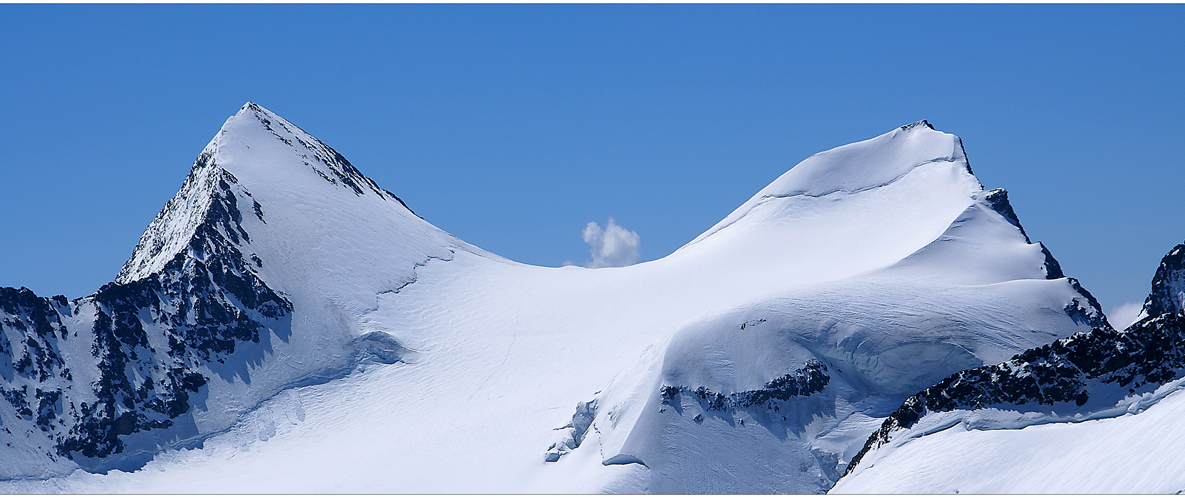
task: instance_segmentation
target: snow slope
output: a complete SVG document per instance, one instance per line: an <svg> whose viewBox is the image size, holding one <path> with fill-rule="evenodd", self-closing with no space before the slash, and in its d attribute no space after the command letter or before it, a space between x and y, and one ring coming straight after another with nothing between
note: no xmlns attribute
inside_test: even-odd
<svg viewBox="0 0 1185 498"><path fill-rule="evenodd" d="M1004 363L961 372L911 397L871 436L848 474L831 491L835 493L1161 493L1180 492L1185 486L1178 459L1171 457L1185 447L1185 435L1175 421L1185 400L1181 393L1185 372L1185 318L1180 299L1185 262L1184 243L1166 254L1157 271L1140 320L1121 332L1105 325L1017 355Z"/></svg>
<svg viewBox="0 0 1185 498"><path fill-rule="evenodd" d="M211 213L227 212L216 233L224 253L241 255L246 273L289 305L264 339L235 343L255 354L228 373L216 362L197 363L191 369L208 379L202 404L189 409L196 435L160 441L163 451L137 471L92 474L63 463L44 480L13 472L0 491L143 492L819 492L827 490L884 417L910 395L960 370L1000 362L1021 351L1106 323L1096 302L1023 232L1002 190L985 191L972 174L959 139L921 122L810 157L780 177L714 227L666 258L622 268L543 268L514 263L464 243L413 215L399 199L367 179L337 153L268 110L250 103L228 121L204 151L185 185L150 227L115 283L126 286L170 274L172 261L203 261ZM0 402L0 421L14 419Z"/></svg>
<svg viewBox="0 0 1185 498"><path fill-rule="evenodd" d="M1121 414L1102 419L1087 418L1083 421L1046 423L1020 419L1015 413L993 413L984 424L970 417L944 423L948 428L927 436L917 438L895 450L890 457L875 459L870 466L841 480L830 492L837 494L922 494L945 493L1000 494L1179 494L1185 487L1185 461L1178 457L1185 446L1185 429L1180 422L1180 415L1185 409L1185 395L1179 380L1159 389L1156 402L1135 402L1119 407Z"/></svg>

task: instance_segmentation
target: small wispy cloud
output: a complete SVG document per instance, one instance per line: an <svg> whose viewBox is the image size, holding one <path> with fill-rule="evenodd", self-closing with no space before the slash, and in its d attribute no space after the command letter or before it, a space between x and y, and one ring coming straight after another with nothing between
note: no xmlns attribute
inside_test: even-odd
<svg viewBox="0 0 1185 498"><path fill-rule="evenodd" d="M1142 309L1144 303L1142 302L1128 302L1112 307L1106 314L1109 322L1118 330L1122 330L1134 323Z"/></svg>
<svg viewBox="0 0 1185 498"><path fill-rule="evenodd" d="M603 231L596 222L589 222L582 232L583 240L589 244L592 260L587 266L591 268L614 267L627 266L638 262L640 255L640 236L635 232L627 230L616 224L613 218L609 218L608 222Z"/></svg>

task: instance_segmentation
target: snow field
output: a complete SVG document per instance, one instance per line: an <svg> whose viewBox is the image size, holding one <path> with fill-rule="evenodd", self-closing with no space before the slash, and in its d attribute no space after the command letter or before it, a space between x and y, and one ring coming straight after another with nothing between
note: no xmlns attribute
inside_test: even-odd
<svg viewBox="0 0 1185 498"><path fill-rule="evenodd" d="M1175 494L1185 489L1185 461L1178 457L1185 448L1185 429L1179 421L1185 402L1180 380L1166 385L1140 410L1077 422L1012 421L1020 417L1018 413L993 410L979 416L990 419L968 424L959 418L964 412L949 415L945 423L933 425L935 430L946 424L950 427L921 437L906 437L885 456L869 453L876 458L862 463L856 472L840 480L830 492L834 494L925 494L950 493L1007 494Z"/></svg>

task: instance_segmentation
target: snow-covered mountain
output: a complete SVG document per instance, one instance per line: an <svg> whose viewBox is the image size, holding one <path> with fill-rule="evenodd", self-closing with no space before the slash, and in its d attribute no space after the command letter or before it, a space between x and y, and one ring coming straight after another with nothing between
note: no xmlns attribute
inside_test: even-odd
<svg viewBox="0 0 1185 498"><path fill-rule="evenodd" d="M395 289L413 280L415 266L431 258L450 258L453 250L471 250L493 258L420 220L395 196L377 187L333 150L255 104L249 104L228 121L199 156L179 192L154 219L116 280L93 295L67 303L64 298L38 299L26 290L7 292L5 330L12 370L0 366L9 406L0 406L0 420L7 429L22 428L5 447L18 447L28 457L0 462L0 477L48 476L80 466L86 470L134 469L164 447L189 444L230 426L263 400L292 385L341 376L362 356L395 362L399 353L398 342L383 333L363 334L346 317L365 305L359 288ZM40 324L31 330L21 322Z"/></svg>
<svg viewBox="0 0 1185 498"><path fill-rule="evenodd" d="M833 492L882 493L1133 493L1178 493L1185 488L1185 468L1175 456L1185 444L1185 436L1176 420L1185 404L1185 314L1182 307L1185 285L1185 244L1178 245L1161 260L1139 320L1121 332L1105 325L1019 354L1005 362L959 372L907 399L869 439Z"/></svg>
<svg viewBox="0 0 1185 498"><path fill-rule="evenodd" d="M1099 327L1109 328L1097 302L1024 232L1003 190L985 190L972 174L959 139L921 122L813 156L792 168L707 232L665 258L622 268L542 268L512 262L465 243L422 220L329 147L268 110L250 102L231 118L202 152L182 188L153 221L114 283L83 299L40 298L25 289L0 291L0 426L0 491L175 492L819 492L828 490L884 419L908 397L960 371L1002 362L1020 352Z"/></svg>

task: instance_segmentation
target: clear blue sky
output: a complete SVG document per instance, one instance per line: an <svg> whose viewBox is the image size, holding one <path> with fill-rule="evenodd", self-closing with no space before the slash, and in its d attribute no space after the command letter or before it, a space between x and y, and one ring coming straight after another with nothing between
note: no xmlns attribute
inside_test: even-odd
<svg viewBox="0 0 1185 498"><path fill-rule="evenodd" d="M815 152L873 136L921 118L962 137L974 171L987 188L1006 187L1024 227L1109 308L1143 298L1160 257L1185 237L1185 6L924 6L860 5L660 6L311 6L46 6L0 5L0 286L27 286L42 295L85 296L113 278L151 219L180 186L194 158L227 117L249 99L268 107L331 145L429 221L471 243L516 260L545 266L590 259L580 232L587 222L612 218L641 235L643 261L662 257L698 235L794 164Z"/></svg>

